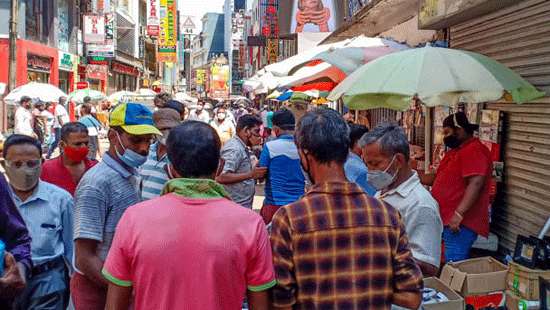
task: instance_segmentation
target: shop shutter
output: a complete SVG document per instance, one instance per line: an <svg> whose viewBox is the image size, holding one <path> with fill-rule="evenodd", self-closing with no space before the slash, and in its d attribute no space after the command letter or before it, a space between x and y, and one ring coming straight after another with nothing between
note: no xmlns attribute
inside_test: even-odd
<svg viewBox="0 0 550 310"><path fill-rule="evenodd" d="M505 170L504 178L505 184L502 197L493 207L493 220L492 229L499 235L502 245L509 250L513 250L517 235L537 235L550 215L550 104L535 104L518 105L504 104L492 104L487 108L504 111L504 137L503 141Z"/></svg>
<svg viewBox="0 0 550 310"><path fill-rule="evenodd" d="M483 54L499 61L521 75L538 88L550 95L550 0L526 0L514 5L451 27L450 36L450 45L454 48L469 50Z"/></svg>

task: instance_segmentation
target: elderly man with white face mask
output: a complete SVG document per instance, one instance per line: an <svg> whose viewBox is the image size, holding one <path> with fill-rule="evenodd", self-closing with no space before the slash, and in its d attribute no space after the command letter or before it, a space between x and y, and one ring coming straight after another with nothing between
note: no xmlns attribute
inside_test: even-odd
<svg viewBox="0 0 550 310"><path fill-rule="evenodd" d="M142 178L142 189L141 196L142 200L148 200L160 196L162 190L165 184L169 180L169 176L165 167L169 162L167 155L166 140L171 129L177 127L181 122L181 116L176 110L169 108L161 108L153 113L153 121L155 126L163 135L159 136L157 142L151 145L147 161L140 168L140 174Z"/></svg>
<svg viewBox="0 0 550 310"><path fill-rule="evenodd" d="M441 253L441 237L443 228L437 203L428 191L423 187L417 174L409 165L410 150L408 141L402 128L392 124L381 124L363 136L359 142L363 150L363 159L368 167L368 182L378 191L376 197L391 205L399 211L402 217L414 259L421 269L424 277L435 276L439 268Z"/></svg>

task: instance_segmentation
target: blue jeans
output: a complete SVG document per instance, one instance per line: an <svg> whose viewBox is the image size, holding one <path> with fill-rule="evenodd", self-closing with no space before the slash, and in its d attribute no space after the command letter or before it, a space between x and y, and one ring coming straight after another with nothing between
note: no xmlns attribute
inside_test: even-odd
<svg viewBox="0 0 550 310"><path fill-rule="evenodd" d="M55 150L57 148L61 138L61 128L54 128L54 139L50 145L49 146L48 152L46 158L46 159L50 159L51 157L51 156Z"/></svg>
<svg viewBox="0 0 550 310"><path fill-rule="evenodd" d="M443 234L442 238L444 242L444 247L445 261L448 262L464 260L469 258L469 253L471 248L473 244L477 238L477 234L470 229L463 226L460 226L459 232L455 233L451 231L448 227L444 227Z"/></svg>

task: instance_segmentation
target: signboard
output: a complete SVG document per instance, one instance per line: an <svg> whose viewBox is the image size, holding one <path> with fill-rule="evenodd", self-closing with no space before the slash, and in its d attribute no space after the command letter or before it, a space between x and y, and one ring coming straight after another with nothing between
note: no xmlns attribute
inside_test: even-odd
<svg viewBox="0 0 550 310"><path fill-rule="evenodd" d="M87 64L86 69L86 74L87 78L94 79L103 80L107 80L108 72L108 67L104 65Z"/></svg>
<svg viewBox="0 0 550 310"><path fill-rule="evenodd" d="M186 16L185 18L184 16L184 21L181 25L181 32L185 34L192 34L196 28L196 26L192 20L192 17L190 16Z"/></svg>
<svg viewBox="0 0 550 310"><path fill-rule="evenodd" d="M112 69L112 71L122 74L128 75L137 76L139 75L139 71L135 68L134 67L115 62L113 62L111 67Z"/></svg>
<svg viewBox="0 0 550 310"><path fill-rule="evenodd" d="M268 63L273 63L277 62L278 58L278 39L276 38L269 38L267 41L267 53Z"/></svg>
<svg viewBox="0 0 550 310"><path fill-rule="evenodd" d="M86 49L86 56L91 57L115 58L115 52L113 43L109 45L105 44L87 44Z"/></svg>
<svg viewBox="0 0 550 310"><path fill-rule="evenodd" d="M202 69L197 69L196 72L196 84L199 85L204 85L205 81L206 74L206 70Z"/></svg>
<svg viewBox="0 0 550 310"><path fill-rule="evenodd" d="M75 63L75 59L76 57L71 54L60 51L59 52L59 68L60 70L69 71L73 71Z"/></svg>
<svg viewBox="0 0 550 310"><path fill-rule="evenodd" d="M213 64L211 68L210 89L210 97L214 98L225 99L229 99L229 87L228 83L229 79L229 66L227 65Z"/></svg>
<svg viewBox="0 0 550 310"><path fill-rule="evenodd" d="M160 18L160 8L159 1L161 0L147 0L147 35L154 37L155 37L159 36Z"/></svg>
<svg viewBox="0 0 550 310"><path fill-rule="evenodd" d="M158 62L177 63L177 13L176 0L160 0L160 31L158 45Z"/></svg>
<svg viewBox="0 0 550 310"><path fill-rule="evenodd" d="M264 36L248 36L247 41L247 46L252 47L252 46L265 47L266 45L266 37Z"/></svg>
<svg viewBox="0 0 550 310"><path fill-rule="evenodd" d="M269 37L275 37L279 36L279 30L278 11L279 5L278 0L261 0L261 6L265 8L265 14L263 17L261 31L262 35Z"/></svg>
<svg viewBox="0 0 550 310"><path fill-rule="evenodd" d="M83 15L84 23L83 27L84 35L84 43L92 43L103 44L105 41L105 16L101 15Z"/></svg>
<svg viewBox="0 0 550 310"><path fill-rule="evenodd" d="M44 71L49 73L51 69L51 58L45 57L29 54L27 57L27 67L32 70L39 71Z"/></svg>
<svg viewBox="0 0 550 310"><path fill-rule="evenodd" d="M312 32L329 32L334 31L337 27L336 19L337 13L337 5L335 0L327 0L305 1L295 0L293 6L293 11L291 25L291 33ZM310 5L310 1L316 3L316 5Z"/></svg>
<svg viewBox="0 0 550 310"><path fill-rule="evenodd" d="M76 89L78 89L76 90L85 89L89 87L89 83L86 81L80 81L82 82L77 82L76 85Z"/></svg>

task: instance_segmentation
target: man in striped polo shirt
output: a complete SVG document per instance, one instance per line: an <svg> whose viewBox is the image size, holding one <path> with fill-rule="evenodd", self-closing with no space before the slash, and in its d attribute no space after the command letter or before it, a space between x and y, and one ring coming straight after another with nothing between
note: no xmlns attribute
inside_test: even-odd
<svg viewBox="0 0 550 310"><path fill-rule="evenodd" d="M148 200L160 196L162 190L165 184L169 179L167 171L165 168L169 161L167 156L166 139L171 129L177 127L181 122L181 117L176 110L169 108L162 108L153 113L153 121L158 130L162 132L162 135L156 143L151 146L146 163L141 167L140 172L142 179L142 191L141 196L142 200Z"/></svg>

